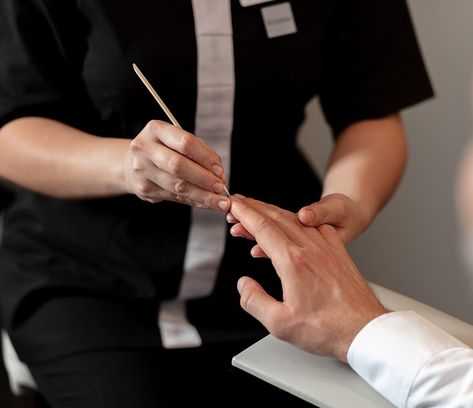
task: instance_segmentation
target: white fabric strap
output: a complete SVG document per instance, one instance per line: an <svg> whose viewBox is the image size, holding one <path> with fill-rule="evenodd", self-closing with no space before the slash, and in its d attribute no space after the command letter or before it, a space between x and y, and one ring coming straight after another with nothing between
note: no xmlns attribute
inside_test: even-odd
<svg viewBox="0 0 473 408"><path fill-rule="evenodd" d="M33 390L37 389L37 386L27 366L19 358L11 342L9 337L5 331L1 331L1 339L3 355L3 359L6 371L8 374L9 384L13 394L17 396L22 396Z"/></svg>
<svg viewBox="0 0 473 408"><path fill-rule="evenodd" d="M196 328L189 323L186 316L186 306L184 302L174 301L170 302L164 302L161 306L158 318L160 331L163 347L168 349L177 348L199 347L202 343L200 336Z"/></svg>
<svg viewBox="0 0 473 408"><path fill-rule="evenodd" d="M231 138L233 127L235 88L235 76L231 0L192 0L195 24L198 60L197 79L197 98L195 134L204 140L222 159L226 175L230 178L230 160ZM159 317L159 323L164 347L190 347L201 344L201 340L196 329L186 321L185 310L182 305L185 300L205 297L211 294L216 282L218 271L224 252L227 227L224 215L212 211L192 208L190 229L184 262L184 270L177 302L182 306L175 308L174 302L167 302L162 305ZM174 315L179 310L180 316L171 323ZM180 324L180 330L175 328Z"/></svg>
<svg viewBox="0 0 473 408"><path fill-rule="evenodd" d="M230 0L192 0L194 14L197 40L198 62L198 88L195 133L209 144L222 158L227 176L229 176L230 149L233 124L233 115L235 88L235 77L231 9ZM184 265L184 274L179 295L180 299L198 298L208 296L213 289L224 250L227 225L223 214L205 210L193 208L191 225Z"/></svg>

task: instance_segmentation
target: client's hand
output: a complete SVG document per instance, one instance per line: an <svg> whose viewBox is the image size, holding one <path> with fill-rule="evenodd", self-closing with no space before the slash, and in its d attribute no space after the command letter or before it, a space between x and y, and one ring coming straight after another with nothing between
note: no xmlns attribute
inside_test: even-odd
<svg viewBox="0 0 473 408"><path fill-rule="evenodd" d="M333 226L345 244L348 244L358 237L368 226L372 220L366 213L362 207L347 196L342 194L331 194L324 197L319 201L310 205L304 207L298 211L297 215L300 222L304 225L312 227L319 227L325 224ZM228 222L235 223L231 230L232 235L254 240L254 237L229 213L227 217ZM252 250L253 257L265 257L264 251L256 244Z"/></svg>
<svg viewBox="0 0 473 408"><path fill-rule="evenodd" d="M238 283L238 290L241 296L241 306L264 325L272 334L303 349L316 354L335 357L346 362L348 349L356 334L372 319L387 312L378 300L350 258L339 235L333 227L326 225L316 228L303 226L298 220L297 215L274 206L240 196L234 196L232 200L231 213L256 240L257 244L271 260L281 280L283 291L283 302L276 301L255 281L248 277L242 277Z"/></svg>
<svg viewBox="0 0 473 408"><path fill-rule="evenodd" d="M224 190L224 170L220 159L216 153L199 138L181 129L162 121L151 121L130 144L130 148L126 154L124 173L129 192L135 194L142 199L153 203L167 200L186 204L197 207L226 211L230 206L230 200L226 197L220 195Z"/></svg>

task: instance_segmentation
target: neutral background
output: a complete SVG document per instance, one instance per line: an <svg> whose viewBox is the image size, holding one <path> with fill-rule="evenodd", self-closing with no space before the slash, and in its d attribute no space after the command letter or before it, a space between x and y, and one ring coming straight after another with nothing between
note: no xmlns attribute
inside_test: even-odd
<svg viewBox="0 0 473 408"><path fill-rule="evenodd" d="M455 213L455 176L459 159L466 142L472 135L472 100L470 86L473 69L473 0L410 0L409 4L421 46L436 93L435 99L405 111L403 117L407 128L410 148L410 158L407 171L400 188L391 202L383 211L375 223L350 249L358 265L367 278L375 282L420 300L465 320L473 323L473 270L468 271L461 259L460 243ZM320 112L317 101L313 101L308 107L307 121L301 130L301 145L315 167L323 171L331 145L331 138Z"/></svg>
<svg viewBox="0 0 473 408"><path fill-rule="evenodd" d="M410 5L420 41L436 92L436 99L407 111L404 115L410 141L410 162L400 190L372 227L350 248L362 271L370 280L414 297L473 323L473 271L468 271L461 262L453 199L455 186L454 181L458 160L466 141L472 133L471 118L470 78L473 72L473 0L410 0ZM308 119L301 132L301 144L316 168L323 169L327 160L331 139L318 108L318 104L316 100L308 106ZM29 401L12 401L5 391L7 387L3 372L0 365L0 407L31 407Z"/></svg>

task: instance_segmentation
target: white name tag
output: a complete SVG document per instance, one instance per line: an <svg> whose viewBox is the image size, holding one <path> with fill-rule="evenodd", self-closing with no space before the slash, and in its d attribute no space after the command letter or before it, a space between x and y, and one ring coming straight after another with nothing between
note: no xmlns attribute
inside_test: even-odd
<svg viewBox="0 0 473 408"><path fill-rule="evenodd" d="M246 7L258 4L269 2L275 0L240 0L240 2L241 6Z"/></svg>
<svg viewBox="0 0 473 408"><path fill-rule="evenodd" d="M297 32L297 28L295 22L292 10L290 3L287 2L279 4L265 7L261 9L262 14L267 34L269 38L273 38L295 33Z"/></svg>

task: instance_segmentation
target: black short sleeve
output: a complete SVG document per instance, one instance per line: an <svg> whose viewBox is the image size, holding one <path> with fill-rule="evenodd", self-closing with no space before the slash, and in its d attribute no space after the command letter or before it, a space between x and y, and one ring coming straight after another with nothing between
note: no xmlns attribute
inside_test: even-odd
<svg viewBox="0 0 473 408"><path fill-rule="evenodd" d="M0 67L0 126L16 118L26 116L44 116L77 125L83 112L90 108L80 77L80 59L84 54L86 39L86 28L81 22L72 0L1 0L0 5L0 53L2 60Z"/></svg>
<svg viewBox="0 0 473 408"><path fill-rule="evenodd" d="M433 92L422 58L407 5L405 0L339 0L336 4L329 34L329 39L323 65L324 72L320 97L323 111L335 135L354 122L386 116L432 96Z"/></svg>

